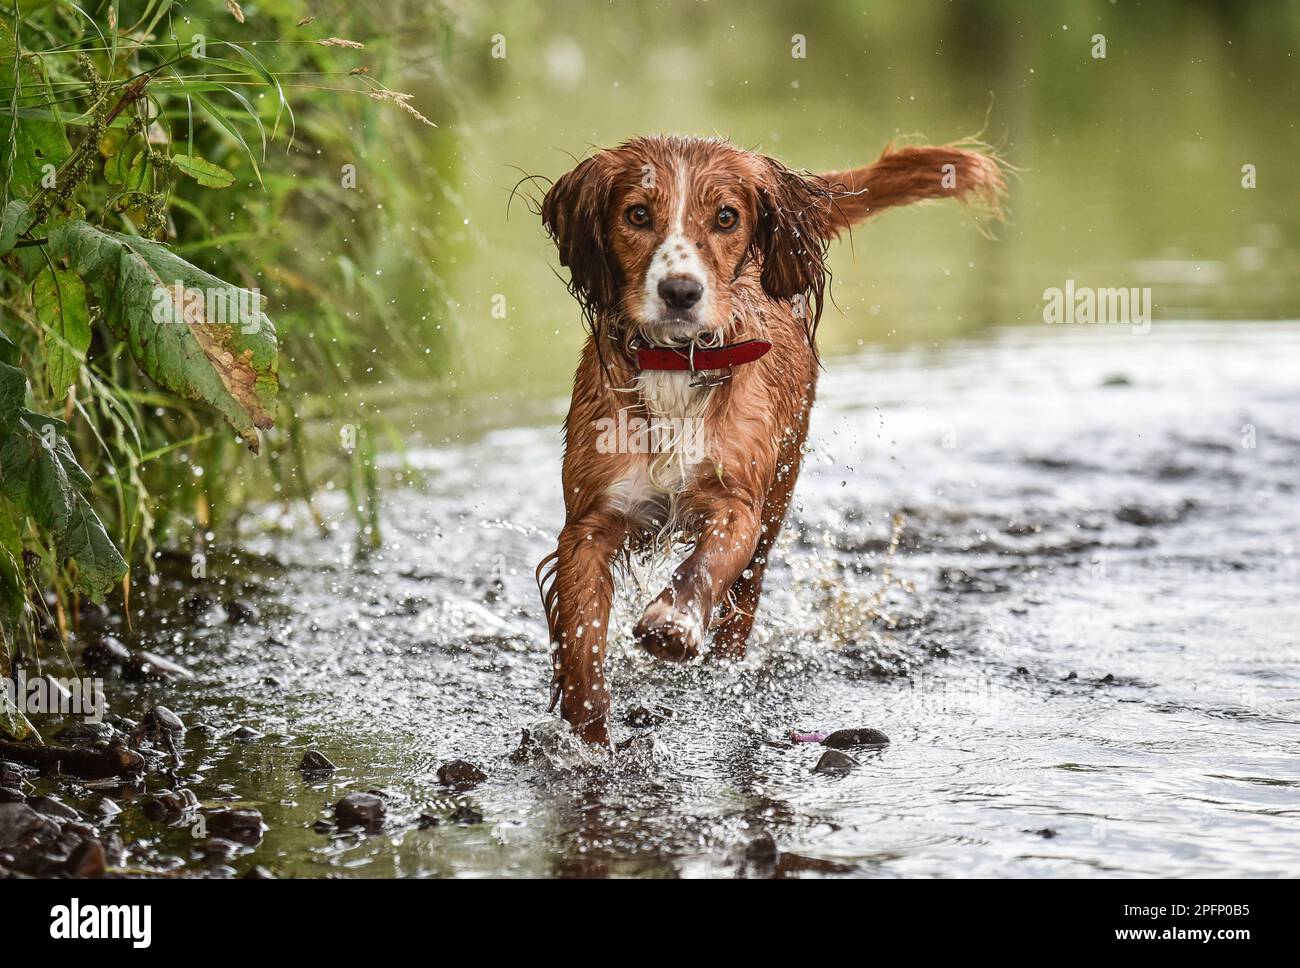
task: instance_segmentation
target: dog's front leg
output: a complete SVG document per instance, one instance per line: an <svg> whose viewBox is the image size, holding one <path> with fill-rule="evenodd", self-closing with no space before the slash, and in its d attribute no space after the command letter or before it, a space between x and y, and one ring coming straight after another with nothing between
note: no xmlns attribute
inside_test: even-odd
<svg viewBox="0 0 1300 968"><path fill-rule="evenodd" d="M559 537L553 594L554 612L551 625L554 679L560 698L561 716L583 740L608 746L609 693L604 671L607 627L613 592L612 562L624 543L627 531L623 517L611 511L595 511L565 525Z"/></svg>
<svg viewBox="0 0 1300 968"><path fill-rule="evenodd" d="M637 642L654 656L673 661L686 661L698 655L716 607L753 557L760 535L759 513L748 501L727 496L715 503L692 552L676 570L669 585L647 608L635 630Z"/></svg>

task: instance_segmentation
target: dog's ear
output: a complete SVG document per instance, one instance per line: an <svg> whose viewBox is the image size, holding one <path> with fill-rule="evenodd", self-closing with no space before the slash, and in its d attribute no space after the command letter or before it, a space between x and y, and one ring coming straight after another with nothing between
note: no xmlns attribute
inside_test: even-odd
<svg viewBox="0 0 1300 968"><path fill-rule="evenodd" d="M614 171L605 154L601 153L583 161L556 181L544 198L541 213L544 227L558 247L561 264L570 270L570 290L589 318L600 312L614 307L617 301L621 273L607 240L606 221L614 187Z"/></svg>
<svg viewBox="0 0 1300 968"><path fill-rule="evenodd" d="M819 179L803 176L772 159L765 158L758 182L758 218L751 244L754 256L761 262L761 285L773 299L794 299L796 314L801 316L811 344L820 317L824 292L828 278L826 255L832 231L832 195Z"/></svg>

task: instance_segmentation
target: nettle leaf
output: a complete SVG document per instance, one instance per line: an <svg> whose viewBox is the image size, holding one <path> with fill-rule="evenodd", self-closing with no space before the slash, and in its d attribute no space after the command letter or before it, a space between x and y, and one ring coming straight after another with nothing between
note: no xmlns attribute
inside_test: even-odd
<svg viewBox="0 0 1300 968"><path fill-rule="evenodd" d="M76 461L67 440L67 425L62 421L22 408L0 441L0 494L52 535L62 560L72 559L77 567L77 584L93 601L101 601L108 590L125 574L127 566L82 493L92 483ZM5 370L16 369L0 363L0 383L13 380Z"/></svg>
<svg viewBox="0 0 1300 968"><path fill-rule="evenodd" d="M76 274L66 270L48 268L37 277L33 287L33 303L39 321L47 328L49 335L46 340L46 368L50 384L56 398L63 396L76 381L91 340L91 331L84 284Z"/></svg>
<svg viewBox="0 0 1300 968"><path fill-rule="evenodd" d="M9 109L21 103L25 107L37 106L33 98L43 93L52 102L44 70L39 58L31 55L17 55L12 19L6 16L0 24L0 104L5 109L0 112L0 179L8 193L30 197L47 173L47 164L56 167L71 153L71 147L56 109L53 120L20 119Z"/></svg>
<svg viewBox="0 0 1300 968"><path fill-rule="evenodd" d="M20 233L26 226L28 219L28 204L21 200L14 200L8 203L0 214L0 256L6 254L14 248Z"/></svg>
<svg viewBox="0 0 1300 968"><path fill-rule="evenodd" d="M192 178L206 188L226 188L235 182L235 176L231 172L198 156L177 154L170 157L172 165L184 174Z"/></svg>
<svg viewBox="0 0 1300 968"><path fill-rule="evenodd" d="M235 287L185 262L165 246L141 238L103 231L82 221L68 221L49 230L49 249L57 256L66 257L104 309L113 334L127 343L136 362L157 384L187 399L203 401L219 409L254 453L260 447L256 429L270 429L278 385L278 348L274 326L261 310L261 293Z"/></svg>

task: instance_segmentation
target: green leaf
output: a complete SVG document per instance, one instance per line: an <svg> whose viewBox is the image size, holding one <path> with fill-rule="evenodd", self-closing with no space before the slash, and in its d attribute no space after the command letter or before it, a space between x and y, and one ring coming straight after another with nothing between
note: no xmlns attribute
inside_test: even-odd
<svg viewBox="0 0 1300 968"><path fill-rule="evenodd" d="M260 184L262 179L256 157L237 127L224 115L219 106L195 91L192 85L186 88L185 93L213 120L229 134L242 146L253 167L254 172ZM259 129L263 131L263 139L265 142L265 133L258 118Z"/></svg>
<svg viewBox="0 0 1300 968"><path fill-rule="evenodd" d="M6 334L0 331L0 362L6 363L15 366L20 362L21 353L19 349Z"/></svg>
<svg viewBox="0 0 1300 968"><path fill-rule="evenodd" d="M126 182L131 168L136 158L145 150L144 140L136 135L125 141L117 151L104 161L104 177L108 183L117 186L123 186Z"/></svg>
<svg viewBox="0 0 1300 968"><path fill-rule="evenodd" d="M10 432L17 423L26 402L27 384L25 374L14 365L0 364L0 434Z"/></svg>
<svg viewBox="0 0 1300 968"><path fill-rule="evenodd" d="M176 154L170 159L173 166L206 188L226 188L235 182L235 176L227 170L198 156Z"/></svg>
<svg viewBox="0 0 1300 968"><path fill-rule="evenodd" d="M235 287L185 262L166 246L139 238L101 230L82 221L67 221L50 229L49 249L55 256L67 258L105 311L107 321L116 336L126 342L137 364L158 384L184 398L203 401L219 409L254 453L259 445L256 428L270 429L278 384L278 348L273 323L262 313L260 293Z"/></svg>
<svg viewBox="0 0 1300 968"><path fill-rule="evenodd" d="M33 302L37 317L50 334L46 341L46 370L55 399L62 398L77 379L91 340L91 332L84 283L74 272L58 269L47 269L38 276L33 288Z"/></svg>
<svg viewBox="0 0 1300 968"><path fill-rule="evenodd" d="M82 493L92 483L75 460L66 437L67 426L62 421L23 409L11 430L0 439L0 493L54 536L56 548L62 559L72 559L77 566L77 584L93 601L101 601L105 593L125 574L127 566Z"/></svg>
<svg viewBox="0 0 1300 968"><path fill-rule="evenodd" d="M51 120L18 119L19 107L36 107L41 96L51 102L43 67L38 57L18 51L12 21L6 16L0 23L0 93L5 110L0 111L0 175L6 201L14 194L29 198L45 176L47 165L57 166L72 152L63 124L55 111Z"/></svg>
<svg viewBox="0 0 1300 968"><path fill-rule="evenodd" d="M13 200L6 205L0 216L0 256L9 252L14 246L21 231L25 228L28 214L28 207L25 201Z"/></svg>

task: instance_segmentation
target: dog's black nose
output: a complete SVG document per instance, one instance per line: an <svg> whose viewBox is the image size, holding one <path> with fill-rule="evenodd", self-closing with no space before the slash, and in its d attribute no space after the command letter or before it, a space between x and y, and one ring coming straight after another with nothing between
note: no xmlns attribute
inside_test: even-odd
<svg viewBox="0 0 1300 968"><path fill-rule="evenodd" d="M689 309L699 301L703 294L703 287L700 282L692 278L684 276L671 276L661 280L658 285L658 294L670 308L682 310Z"/></svg>

